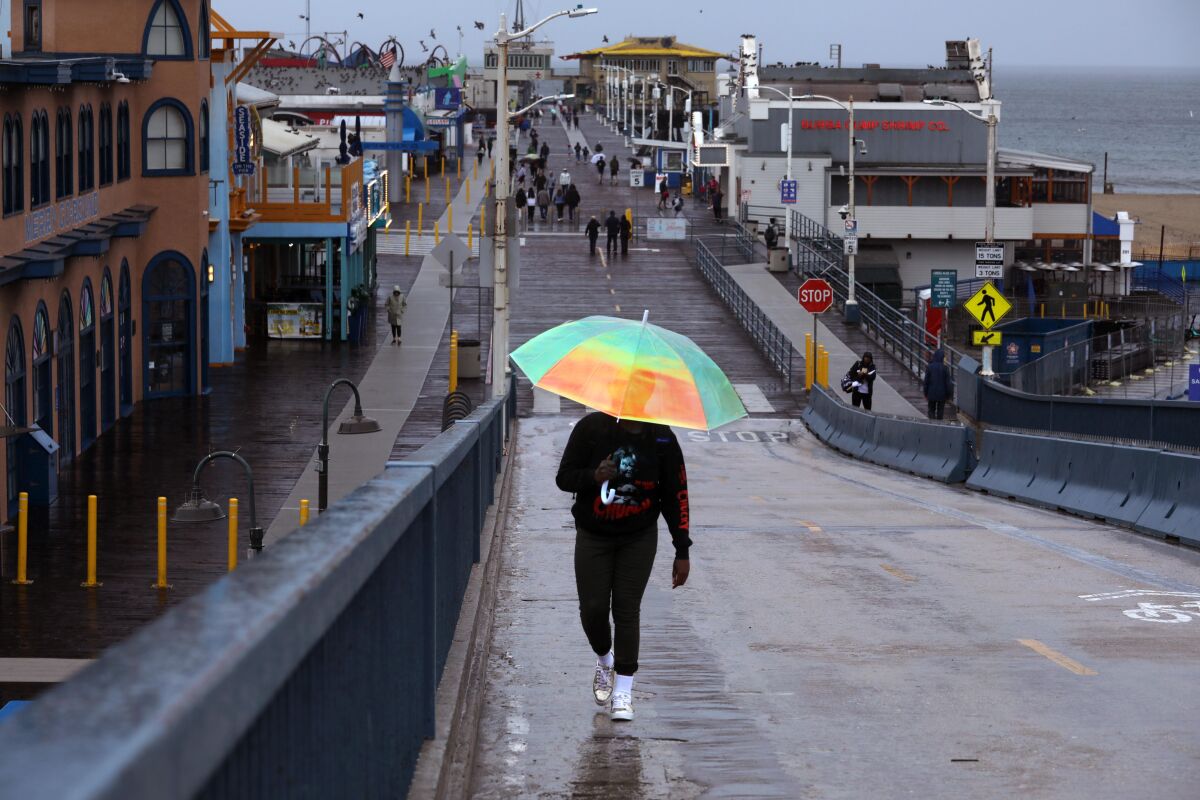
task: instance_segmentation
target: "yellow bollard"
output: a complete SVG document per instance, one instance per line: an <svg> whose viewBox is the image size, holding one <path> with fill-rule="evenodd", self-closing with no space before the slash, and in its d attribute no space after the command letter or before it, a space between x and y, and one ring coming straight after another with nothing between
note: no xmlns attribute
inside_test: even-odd
<svg viewBox="0 0 1200 800"><path fill-rule="evenodd" d="M1039 316L1044 319L1045 313L1045 304L1040 302L1039 307Z"/></svg>
<svg viewBox="0 0 1200 800"><path fill-rule="evenodd" d="M418 223L417 227L418 235L421 235L423 230L423 204L419 202L418 207Z"/></svg>
<svg viewBox="0 0 1200 800"><path fill-rule="evenodd" d="M461 179L461 159L456 158L456 177Z"/></svg>
<svg viewBox="0 0 1200 800"><path fill-rule="evenodd" d="M480 210L480 224L479 228L481 232L481 236L486 235L486 226L485 222L486 218L486 205L481 205Z"/></svg>
<svg viewBox="0 0 1200 800"><path fill-rule="evenodd" d="M238 534L238 500L230 497L228 511L228 558L227 571L231 572L235 570L237 566Z"/></svg>
<svg viewBox="0 0 1200 800"><path fill-rule="evenodd" d="M443 155L440 159L440 175L445 176L445 156Z"/></svg>
<svg viewBox="0 0 1200 800"><path fill-rule="evenodd" d="M805 390L810 392L815 378L815 364L813 356L813 349L812 334L805 333L804 355L805 361Z"/></svg>
<svg viewBox="0 0 1200 800"><path fill-rule="evenodd" d="M473 243L473 233L472 224L468 222L467 231L467 239L468 251L470 251L472 247Z"/></svg>
<svg viewBox="0 0 1200 800"><path fill-rule="evenodd" d="M431 200L431 183L426 178L425 185L425 203L428 204Z"/></svg>
<svg viewBox="0 0 1200 800"><path fill-rule="evenodd" d="M410 204L411 200L411 176L406 176L405 183L405 202Z"/></svg>
<svg viewBox="0 0 1200 800"><path fill-rule="evenodd" d="M458 336L456 331L452 330L450 337L449 368L449 392L455 392L457 389L458 371L457 366Z"/></svg>
<svg viewBox="0 0 1200 800"><path fill-rule="evenodd" d="M1061 317L1059 318L1064 318L1065 320L1066 314L1066 304L1067 303L1063 302L1061 308Z"/></svg>
<svg viewBox="0 0 1200 800"><path fill-rule="evenodd" d="M405 248L404 252L406 257L410 255L411 222L412 221L405 221Z"/></svg>
<svg viewBox="0 0 1200 800"><path fill-rule="evenodd" d="M452 201L450 187L450 180L448 176L444 180L444 193L445 201L448 206L450 205Z"/></svg>
<svg viewBox="0 0 1200 800"><path fill-rule="evenodd" d="M86 588L97 587L101 585L97 580L97 495L89 495L87 501L86 579L81 585Z"/></svg>
<svg viewBox="0 0 1200 800"><path fill-rule="evenodd" d="M485 181L483 198L486 199L490 196L490 187L491 186L490 181Z"/></svg>
<svg viewBox="0 0 1200 800"><path fill-rule="evenodd" d="M469 180L465 185L465 197L468 204L471 202L471 183Z"/></svg>
<svg viewBox="0 0 1200 800"><path fill-rule="evenodd" d="M448 225L447 229L448 233L453 232L454 228L453 219L453 208L452 204L447 206L448 220Z"/></svg>
<svg viewBox="0 0 1200 800"><path fill-rule="evenodd" d="M306 525L309 519L309 513L310 505L309 500L305 499L300 500L299 519L299 525L302 526Z"/></svg>
<svg viewBox="0 0 1200 800"><path fill-rule="evenodd" d="M478 180L478 166L479 162L476 160L472 170L472 180Z"/></svg>
<svg viewBox="0 0 1200 800"><path fill-rule="evenodd" d="M28 492L19 493L18 518L17 576L13 583L19 585L28 585L34 583L27 579L27 550L28 528Z"/></svg>
<svg viewBox="0 0 1200 800"><path fill-rule="evenodd" d="M440 240L439 223L435 221L433 229L433 234L435 245L440 244Z"/></svg>
<svg viewBox="0 0 1200 800"><path fill-rule="evenodd" d="M167 582L167 498L159 496L157 500L157 581L153 587L158 589L167 589L171 587Z"/></svg>
<svg viewBox="0 0 1200 800"><path fill-rule="evenodd" d="M424 178L427 184L429 172L428 165L428 156L423 156L423 168Z"/></svg>
<svg viewBox="0 0 1200 800"><path fill-rule="evenodd" d="M823 388L828 388L829 353L821 345L818 357L819 382Z"/></svg>

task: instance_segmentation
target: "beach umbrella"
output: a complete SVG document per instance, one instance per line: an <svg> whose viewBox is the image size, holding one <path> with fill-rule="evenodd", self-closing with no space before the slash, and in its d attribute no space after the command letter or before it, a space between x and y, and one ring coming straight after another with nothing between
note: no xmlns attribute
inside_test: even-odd
<svg viewBox="0 0 1200 800"><path fill-rule="evenodd" d="M600 161L604 159L604 156L602 152L597 152L592 156L590 160L593 165Z"/></svg>
<svg viewBox="0 0 1200 800"><path fill-rule="evenodd" d="M747 412L726 376L710 357L685 336L649 323L647 311L641 321L604 316L593 316L563 324L542 333L515 350L510 357L536 386L619 418L708 431L745 416Z"/></svg>

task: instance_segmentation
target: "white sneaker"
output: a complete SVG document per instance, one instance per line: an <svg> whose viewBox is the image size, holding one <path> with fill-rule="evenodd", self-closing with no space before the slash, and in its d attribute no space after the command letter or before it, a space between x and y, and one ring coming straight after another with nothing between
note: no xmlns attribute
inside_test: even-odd
<svg viewBox="0 0 1200 800"><path fill-rule="evenodd" d="M632 721L634 716L634 712L631 693L625 692L613 692L611 699L611 703L610 718L614 721Z"/></svg>
<svg viewBox="0 0 1200 800"><path fill-rule="evenodd" d="M612 694L615 678L614 668L604 666L597 660L593 682L593 691L595 702L602 706L608 703Z"/></svg>

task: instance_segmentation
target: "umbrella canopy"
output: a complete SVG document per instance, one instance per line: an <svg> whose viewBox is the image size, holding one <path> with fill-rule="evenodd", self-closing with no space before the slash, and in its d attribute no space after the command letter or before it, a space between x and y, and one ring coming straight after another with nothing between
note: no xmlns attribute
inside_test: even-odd
<svg viewBox="0 0 1200 800"><path fill-rule="evenodd" d="M604 159L604 154L601 152L597 152L592 156L590 160L593 165L600 161Z"/></svg>
<svg viewBox="0 0 1200 800"><path fill-rule="evenodd" d="M641 322L605 316L594 316L560 325L535 337L510 354L513 360L536 386L619 418L704 430L712 429L747 415L737 394L719 367L689 338L647 322L648 311Z"/></svg>

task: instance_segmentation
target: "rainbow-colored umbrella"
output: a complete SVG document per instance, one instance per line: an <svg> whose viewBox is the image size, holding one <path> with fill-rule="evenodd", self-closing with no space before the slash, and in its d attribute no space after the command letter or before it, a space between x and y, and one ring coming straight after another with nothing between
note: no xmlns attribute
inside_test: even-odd
<svg viewBox="0 0 1200 800"><path fill-rule="evenodd" d="M616 417L708 431L747 415L735 390L719 367L691 339L647 322L648 311L641 322L599 315L563 324L534 337L511 354L512 359L536 386Z"/></svg>

